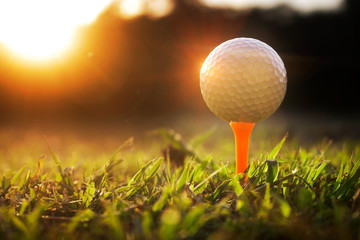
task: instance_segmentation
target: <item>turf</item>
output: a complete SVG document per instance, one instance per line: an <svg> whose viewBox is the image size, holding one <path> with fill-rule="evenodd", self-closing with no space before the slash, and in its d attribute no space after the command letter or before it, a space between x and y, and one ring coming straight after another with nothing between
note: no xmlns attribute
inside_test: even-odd
<svg viewBox="0 0 360 240"><path fill-rule="evenodd" d="M109 158L100 157L95 161L102 166L94 170L82 166L66 166L54 148L49 144L50 157L43 156L38 159L36 168L12 166L10 170L0 172L0 239L200 239L360 239L360 146L350 142L331 144L330 140L302 148L294 139L279 138L265 143L272 148L261 146L253 151L250 164L247 171L248 181L244 175L235 175L233 163L224 161L230 151L233 155L233 148L228 146L231 141L204 146L212 131L197 136L190 141L184 141L178 133L165 129L155 130L170 144L157 149L148 150L152 153L137 152L127 153L127 149L133 145L134 138L127 139ZM50 167L45 169L44 164L49 164L46 159L51 159ZM138 163L129 168L129 161ZM145 159L155 154L153 160ZM31 161L35 167L37 161Z"/></svg>

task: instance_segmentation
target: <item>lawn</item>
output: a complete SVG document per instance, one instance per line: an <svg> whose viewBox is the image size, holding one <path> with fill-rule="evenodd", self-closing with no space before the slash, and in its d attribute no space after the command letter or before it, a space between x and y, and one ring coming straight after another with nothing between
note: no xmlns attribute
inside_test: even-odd
<svg viewBox="0 0 360 240"><path fill-rule="evenodd" d="M214 128L181 138L182 132L163 128L149 131L145 140L131 137L127 139L86 141L78 139L60 142L63 137L30 137L15 145L6 146L7 135L2 134L0 153L0 239L212 239L360 239L360 145L352 140L335 142L326 139L309 144L299 143L296 138L282 130L274 134L272 128L255 130L250 147L250 164L247 172L248 180L242 175L235 175L233 137L228 130L224 131Z"/></svg>

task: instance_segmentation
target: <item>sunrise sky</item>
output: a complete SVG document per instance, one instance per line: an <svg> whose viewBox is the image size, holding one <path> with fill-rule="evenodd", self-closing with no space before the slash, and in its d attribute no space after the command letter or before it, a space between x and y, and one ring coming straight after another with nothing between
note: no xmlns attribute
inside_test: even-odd
<svg viewBox="0 0 360 240"><path fill-rule="evenodd" d="M57 57L64 55L73 48L76 43L77 33L79 27L93 23L99 15L111 6L117 8L119 18L133 18L143 14L153 17L161 17L170 13L174 7L174 3L170 0L75 0L12 0L12 1L0 1L0 43L13 54L26 60L35 62L48 61ZM342 0L239 0L199 0L200 3L210 7L241 9L256 7L269 8L283 4L291 7L302 13L309 13L315 11L332 11L340 9L343 3Z"/></svg>
<svg viewBox="0 0 360 240"><path fill-rule="evenodd" d="M355 101L355 78L358 64L356 52L359 40L356 33L358 18L359 0L197 0L191 1L155 0L0 0L0 122L27 121L33 118L37 125L39 120L48 118L50 122L63 119L114 119L134 117L138 119L156 117L189 111L196 114L208 113L199 88L199 73L206 56L220 43L235 37L251 37L266 42L276 50L283 59L288 73L288 90L280 110L286 112L312 109L316 112L327 111L332 113L344 111L353 112ZM338 84L340 78L343 84Z"/></svg>

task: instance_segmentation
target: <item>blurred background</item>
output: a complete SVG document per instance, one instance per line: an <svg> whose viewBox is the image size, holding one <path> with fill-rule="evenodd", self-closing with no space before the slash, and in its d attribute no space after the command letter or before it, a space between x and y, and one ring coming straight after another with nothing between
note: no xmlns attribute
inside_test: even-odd
<svg viewBox="0 0 360 240"><path fill-rule="evenodd" d="M212 49L226 40L237 37L251 37L266 42L276 50L284 61L288 74L288 90L283 103L275 115L266 121L280 125L299 134L315 134L336 139L345 137L358 138L360 131L360 118L358 94L359 38L360 2L356 0L207 0L86 0L71 1L16 0L0 2L0 129L38 128L66 126L70 125L76 128L105 130L115 126L139 125L152 127L202 124L207 120L226 125L210 113L202 99L199 86L199 72L203 62Z"/></svg>

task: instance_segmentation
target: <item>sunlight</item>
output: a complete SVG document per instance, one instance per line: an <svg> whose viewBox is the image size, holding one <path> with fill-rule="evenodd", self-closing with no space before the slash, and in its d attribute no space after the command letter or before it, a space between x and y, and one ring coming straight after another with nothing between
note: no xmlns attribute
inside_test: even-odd
<svg viewBox="0 0 360 240"><path fill-rule="evenodd" d="M198 0L203 4L212 7L228 8L239 9L250 8L254 7L271 8L280 5L287 5L302 13L307 13L315 11L327 11L336 10L340 8L343 4L345 0L244 0L240 1L236 0Z"/></svg>
<svg viewBox="0 0 360 240"><path fill-rule="evenodd" d="M111 0L79 0L75 1L67 0L14 0L10 1L0 1L0 43L12 52L24 59L34 61L44 61L55 58L64 54L71 47L74 42L76 30L79 26L89 24L94 21L97 17L111 2Z"/></svg>

